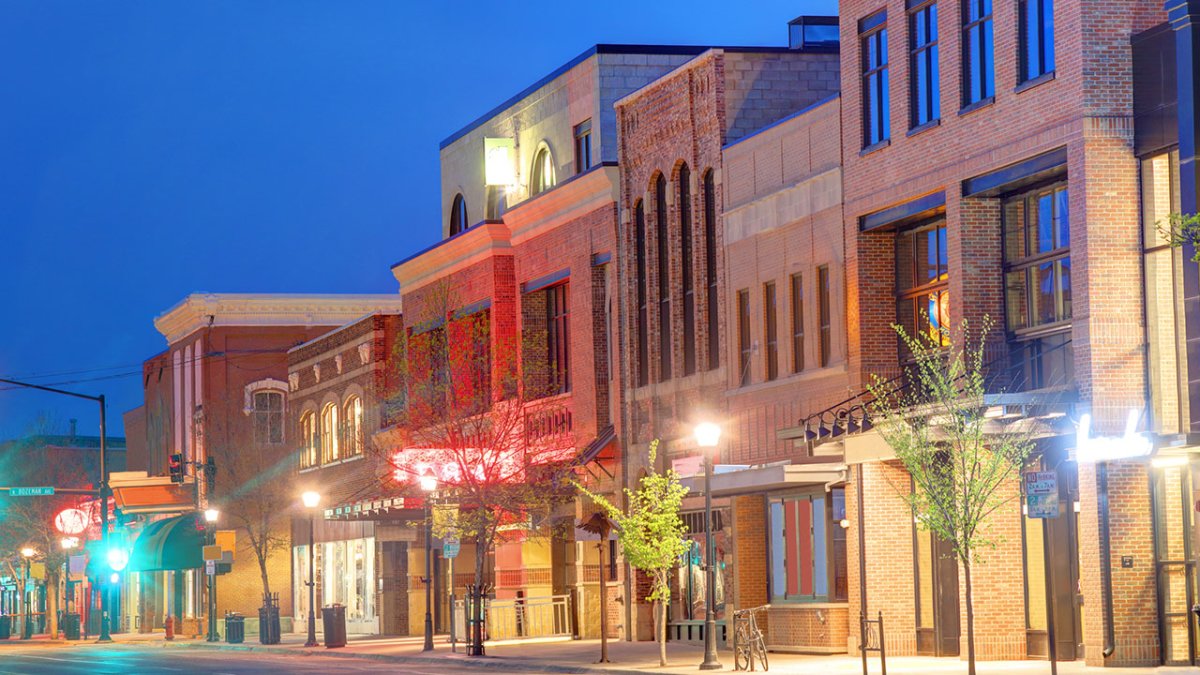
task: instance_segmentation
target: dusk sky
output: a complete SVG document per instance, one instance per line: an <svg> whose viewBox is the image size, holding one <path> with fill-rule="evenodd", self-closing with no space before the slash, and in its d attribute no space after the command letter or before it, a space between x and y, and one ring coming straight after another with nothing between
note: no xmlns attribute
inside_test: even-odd
<svg viewBox="0 0 1200 675"><path fill-rule="evenodd" d="M549 2L530 13L507 2L182 2L58 2L27 0L0 3L0 285L5 301L0 333L0 375L109 397L110 434L122 435L121 414L141 404L140 363L166 346L152 319L191 292L396 292L389 265L439 238L438 142L595 43L784 45L787 21L801 14L834 14L837 4L824 0L660 3L611 0L597 4ZM0 386L0 440L28 432L43 415L63 430L69 418L78 418L80 433L96 434L95 404Z"/></svg>

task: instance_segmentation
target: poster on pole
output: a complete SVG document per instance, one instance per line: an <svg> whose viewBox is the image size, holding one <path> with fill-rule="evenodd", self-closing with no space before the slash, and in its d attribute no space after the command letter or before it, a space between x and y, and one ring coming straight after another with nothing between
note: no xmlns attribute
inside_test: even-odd
<svg viewBox="0 0 1200 675"><path fill-rule="evenodd" d="M1031 518L1056 518L1060 515L1059 494L1056 472L1034 472L1025 474L1026 498L1026 506L1027 516Z"/></svg>

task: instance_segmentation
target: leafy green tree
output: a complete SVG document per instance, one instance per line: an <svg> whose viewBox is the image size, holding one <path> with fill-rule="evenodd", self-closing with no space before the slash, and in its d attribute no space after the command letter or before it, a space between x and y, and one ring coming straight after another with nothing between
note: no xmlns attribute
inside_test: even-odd
<svg viewBox="0 0 1200 675"><path fill-rule="evenodd" d="M670 574L690 547L685 538L686 529L680 514L684 497L688 494L688 490L680 484L679 475L671 468L660 474L655 467L658 444L657 439L650 444L649 455L650 472L641 478L637 490L625 489L626 505L623 511L601 495L592 493L579 486L614 522L618 532L618 539L627 563L651 577L652 591L648 598L656 603L656 629L660 655L660 666L666 666L666 617L671 595Z"/></svg>
<svg viewBox="0 0 1200 675"><path fill-rule="evenodd" d="M893 326L914 359L906 371L908 386L889 385L876 375L870 390L875 400L869 409L876 427L913 479L914 490L897 488L913 510L919 526L948 543L964 572L969 673L975 675L975 657L972 568L983 561L983 552L999 542L990 528L990 517L1020 495L1012 488L1033 448L1031 435L1017 426L996 423L986 417L985 395L988 386L985 353L991 322L987 317L973 340L965 320L952 340L949 333L933 328L924 334L911 335L898 325Z"/></svg>
<svg viewBox="0 0 1200 675"><path fill-rule="evenodd" d="M1200 214L1185 214L1173 213L1168 216L1167 222L1156 222L1156 228L1161 236L1172 247L1178 248L1187 243L1194 244L1192 262L1200 262L1200 245L1196 245L1198 237L1200 237Z"/></svg>

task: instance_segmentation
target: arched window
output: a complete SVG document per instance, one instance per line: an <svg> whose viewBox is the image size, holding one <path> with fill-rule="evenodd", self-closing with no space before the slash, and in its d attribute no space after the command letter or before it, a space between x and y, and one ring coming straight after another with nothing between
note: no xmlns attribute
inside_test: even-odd
<svg viewBox="0 0 1200 675"><path fill-rule="evenodd" d="M712 169L707 169L703 175L705 280L707 287L707 333L708 369L716 369L720 363L719 344L719 322L717 296L717 264L715 183Z"/></svg>
<svg viewBox="0 0 1200 675"><path fill-rule="evenodd" d="M307 412L302 415L300 422L300 435L303 444L300 455L300 465L302 469L315 466L319 463L318 446L318 437L316 421L316 416L311 412Z"/></svg>
<svg viewBox="0 0 1200 675"><path fill-rule="evenodd" d="M339 407L333 403L329 403L322 409L321 418L321 460L323 464L338 460L340 456L339 439Z"/></svg>
<svg viewBox="0 0 1200 675"><path fill-rule="evenodd" d="M637 300L638 313L637 332L637 378L638 386L646 386L649 382L647 272L647 237L644 204L639 199L635 205L635 241Z"/></svg>
<svg viewBox="0 0 1200 675"><path fill-rule="evenodd" d="M359 455L363 452L362 422L363 414L362 400L357 396L351 396L343 407L344 419L342 428L343 434L341 445L342 454L347 457Z"/></svg>
<svg viewBox="0 0 1200 675"><path fill-rule="evenodd" d="M461 193L456 195L453 201L450 216L450 222L449 235L453 236L465 230L469 227L469 223L465 199Z"/></svg>
<svg viewBox="0 0 1200 675"><path fill-rule="evenodd" d="M690 183L690 171L687 165L683 163L678 174L678 189L681 244L681 276L683 296L683 315L684 325L681 334L683 341L683 376L695 373L696 369L695 306L692 255L692 225Z"/></svg>
<svg viewBox="0 0 1200 675"><path fill-rule="evenodd" d="M282 391L267 390L261 390L253 392L253 409L252 414L254 441L257 444L280 444L284 441L283 426L284 421L283 404L284 395Z"/></svg>
<svg viewBox="0 0 1200 675"><path fill-rule="evenodd" d="M556 182L554 161L548 145L542 144L535 154L531 176L530 186L531 196L539 194L555 186Z"/></svg>
<svg viewBox="0 0 1200 675"><path fill-rule="evenodd" d="M672 343L670 296L670 246L667 213L667 181L661 173L655 179L656 224L659 315L659 382L671 379L672 361L671 347Z"/></svg>
<svg viewBox="0 0 1200 675"><path fill-rule="evenodd" d="M486 219L490 221L499 220L506 211L507 205L506 188L503 186L487 186L487 193Z"/></svg>

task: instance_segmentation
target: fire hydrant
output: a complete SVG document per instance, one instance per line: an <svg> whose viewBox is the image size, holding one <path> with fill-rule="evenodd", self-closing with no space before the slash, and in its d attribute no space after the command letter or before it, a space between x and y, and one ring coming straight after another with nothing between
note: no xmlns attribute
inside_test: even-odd
<svg viewBox="0 0 1200 675"><path fill-rule="evenodd" d="M170 614L166 619L164 623L165 635L165 639L169 641L174 639L174 617Z"/></svg>

